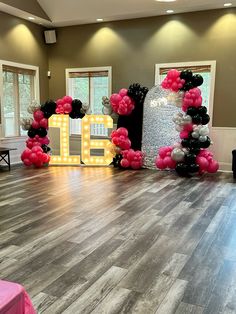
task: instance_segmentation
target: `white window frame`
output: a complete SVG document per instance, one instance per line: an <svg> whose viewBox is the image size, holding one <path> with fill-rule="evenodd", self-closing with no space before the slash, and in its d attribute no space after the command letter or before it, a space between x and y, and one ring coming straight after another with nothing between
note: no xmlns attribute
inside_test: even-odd
<svg viewBox="0 0 236 314"><path fill-rule="evenodd" d="M71 96L69 93L69 81L70 73L77 72L86 72L107 71L108 73L108 97L111 95L112 91L112 67L110 66L105 66L101 67L96 67L78 68L67 68L65 69L66 83L66 95ZM72 134L70 135L74 135L76 134ZM102 100L101 101L102 103Z"/></svg>
<svg viewBox="0 0 236 314"><path fill-rule="evenodd" d="M209 125L210 129L212 126L213 117L214 99L215 84L216 66L216 62L215 60L211 60L209 61L203 61L189 62L169 63L155 64L155 85L157 85L161 84L161 79L160 70L164 68L170 68L185 67L206 66L210 66L211 70L210 69L211 78L211 82L209 100L209 114L211 118Z"/></svg>
<svg viewBox="0 0 236 314"><path fill-rule="evenodd" d="M8 61L4 60L0 60L0 100L1 114L0 129L1 127L0 133L2 138L6 138L5 135L5 127L4 114L4 110L2 101L3 93L3 67L4 65L9 66L20 68L28 70L32 70L35 71L34 82L34 87L35 99L39 104L40 102L40 96L39 77L39 67L32 65L25 64ZM8 138L11 138L24 137L19 135L20 136L12 136Z"/></svg>

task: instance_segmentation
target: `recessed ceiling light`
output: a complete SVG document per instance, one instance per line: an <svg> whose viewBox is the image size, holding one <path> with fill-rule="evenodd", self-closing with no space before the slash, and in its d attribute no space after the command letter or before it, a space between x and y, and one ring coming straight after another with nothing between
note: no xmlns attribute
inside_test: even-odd
<svg viewBox="0 0 236 314"><path fill-rule="evenodd" d="M169 14L174 13L174 10L168 10L165 12Z"/></svg>
<svg viewBox="0 0 236 314"><path fill-rule="evenodd" d="M96 21L101 22L104 20L101 18L97 18Z"/></svg>
<svg viewBox="0 0 236 314"><path fill-rule="evenodd" d="M177 0L156 0L154 1L161 2L173 2Z"/></svg>
<svg viewBox="0 0 236 314"><path fill-rule="evenodd" d="M232 6L232 3L226 3L225 2L224 7L228 7Z"/></svg>
<svg viewBox="0 0 236 314"><path fill-rule="evenodd" d="M35 18L30 16L30 17L27 18L30 20L35 20Z"/></svg>

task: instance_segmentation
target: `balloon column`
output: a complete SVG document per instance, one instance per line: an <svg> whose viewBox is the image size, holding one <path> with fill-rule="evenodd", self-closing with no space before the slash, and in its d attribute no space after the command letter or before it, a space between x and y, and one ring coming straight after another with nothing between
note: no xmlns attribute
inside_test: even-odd
<svg viewBox="0 0 236 314"><path fill-rule="evenodd" d="M143 105L145 97L148 91L148 88L144 87L137 83L130 85L128 89L124 88L120 90L118 94L112 94L110 98L111 110L119 115L117 125L118 129L112 133L111 137L112 137L113 148L112 149L116 153L114 158L113 163L115 167L138 169L142 167L143 163L143 154L141 151L142 129L143 117ZM106 100L103 97L103 104Z"/></svg>
<svg viewBox="0 0 236 314"><path fill-rule="evenodd" d="M180 176L189 176L197 173L201 174L205 172L213 173L218 171L219 166L218 162L213 159L213 154L206 149L211 145L211 141L209 137L209 129L207 125L210 120L206 107L202 105L202 101L201 90L197 87L203 84L203 78L200 74L193 75L192 71L186 70L181 72L177 70L170 70L162 83L162 88L167 89L182 96L182 108L183 112L176 114L173 118L176 130L180 133L181 142L174 144L174 146L163 147L159 149L159 154L156 159L156 166L160 169L175 169Z"/></svg>
<svg viewBox="0 0 236 314"><path fill-rule="evenodd" d="M37 167L40 167L49 163L50 159L50 149L49 145L50 141L47 135L48 131L48 119L54 114L68 114L73 119L83 118L85 114L86 110L88 110L88 105L84 104L78 99L73 100L70 96L66 96L61 99L59 99L55 102L51 100L46 102L42 106L38 105L35 101L28 107L28 113L33 114L33 118L23 118L21 122L22 129L28 131L28 138L26 142L26 148L21 155L21 159L26 166L29 166L33 165Z"/></svg>

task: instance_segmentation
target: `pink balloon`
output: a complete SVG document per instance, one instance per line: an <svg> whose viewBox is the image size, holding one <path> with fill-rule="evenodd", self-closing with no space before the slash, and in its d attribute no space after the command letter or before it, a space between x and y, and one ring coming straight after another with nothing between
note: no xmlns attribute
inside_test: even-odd
<svg viewBox="0 0 236 314"><path fill-rule="evenodd" d="M209 165L207 171L210 173L216 173L218 171L219 167L219 163L217 161L213 160L212 161Z"/></svg>
<svg viewBox="0 0 236 314"><path fill-rule="evenodd" d="M72 105L69 103L65 103L63 107L64 111L64 113L68 114L69 113L72 111Z"/></svg>
<svg viewBox="0 0 236 314"><path fill-rule="evenodd" d="M31 166L32 164L32 162L27 158L26 157L23 161L23 162L25 165L26 166Z"/></svg>
<svg viewBox="0 0 236 314"><path fill-rule="evenodd" d="M172 158L168 156L164 158L163 162L165 166L165 168L167 167L171 169L174 169L176 165L176 163L173 159L172 161Z"/></svg>
<svg viewBox="0 0 236 314"><path fill-rule="evenodd" d="M164 164L163 159L162 159L159 157L157 157L155 161L156 167L162 170L166 168Z"/></svg>
<svg viewBox="0 0 236 314"><path fill-rule="evenodd" d="M43 152L43 149L39 146L34 146L31 151L32 153Z"/></svg>
<svg viewBox="0 0 236 314"><path fill-rule="evenodd" d="M128 160L123 158L121 161L121 165L123 168L127 168L131 165L130 164Z"/></svg>
<svg viewBox="0 0 236 314"><path fill-rule="evenodd" d="M165 158L168 151L169 150L165 147L161 147L159 150L159 155L163 160Z"/></svg>
<svg viewBox="0 0 236 314"><path fill-rule="evenodd" d="M23 151L22 155L23 157L23 159L28 158L29 158L29 157L31 154L31 149L27 148Z"/></svg>
<svg viewBox="0 0 236 314"><path fill-rule="evenodd" d="M37 162L38 161L38 157L37 157L36 153L31 153L30 157L29 155L29 160L33 163Z"/></svg>
<svg viewBox="0 0 236 314"><path fill-rule="evenodd" d="M208 161L205 157L201 157L197 156L196 161L196 162L199 166L201 171L203 171L207 170L208 166L209 166L209 162Z"/></svg>
<svg viewBox="0 0 236 314"><path fill-rule="evenodd" d="M126 137L128 137L128 130L126 128L122 127L121 127L116 130L117 134L122 135Z"/></svg>
<svg viewBox="0 0 236 314"><path fill-rule="evenodd" d="M128 96L127 95L128 90L124 88L119 91L119 95L123 98L124 96Z"/></svg>
<svg viewBox="0 0 236 314"><path fill-rule="evenodd" d="M111 103L118 104L122 99L121 95L117 94L112 94L110 98Z"/></svg>
<svg viewBox="0 0 236 314"><path fill-rule="evenodd" d="M33 114L35 120L39 122L40 120L44 118L44 113L40 110L36 110Z"/></svg>
<svg viewBox="0 0 236 314"><path fill-rule="evenodd" d="M134 150L130 149L127 154L127 159L129 160L133 160L135 158L136 154Z"/></svg>
<svg viewBox="0 0 236 314"><path fill-rule="evenodd" d="M71 96L64 96L63 99L64 104L67 103L71 104L73 100Z"/></svg>
<svg viewBox="0 0 236 314"><path fill-rule="evenodd" d="M48 129L48 119L44 118L42 119L41 119L39 123L40 124L40 128L41 127Z"/></svg>
<svg viewBox="0 0 236 314"><path fill-rule="evenodd" d="M50 141L48 137L49 136L45 136L47 137L41 138L41 143L47 145L51 142Z"/></svg>
<svg viewBox="0 0 236 314"><path fill-rule="evenodd" d="M189 136L189 132L187 131L181 131L180 134L180 138L183 139L187 139Z"/></svg>
<svg viewBox="0 0 236 314"><path fill-rule="evenodd" d="M63 99L59 99L56 101L57 107L59 107L63 106L64 103Z"/></svg>
<svg viewBox="0 0 236 314"><path fill-rule="evenodd" d="M38 129L40 126L39 122L35 120L34 120L31 125L34 129Z"/></svg>

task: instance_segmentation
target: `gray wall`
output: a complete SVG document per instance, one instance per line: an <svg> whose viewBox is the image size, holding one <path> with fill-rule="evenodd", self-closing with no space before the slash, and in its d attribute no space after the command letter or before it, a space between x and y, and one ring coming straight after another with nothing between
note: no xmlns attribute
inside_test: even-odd
<svg viewBox="0 0 236 314"><path fill-rule="evenodd" d="M236 101L234 95L234 90L236 86L236 9L229 10L227 9L158 17L89 25L65 27L57 29L58 40L57 44L51 46L49 50L49 65L52 75L49 85L49 93L51 98L57 98L65 95L65 68L76 67L104 66L111 65L113 69L113 91L118 91L119 88L126 87L133 82L138 82L149 87L154 86L154 65L157 63L217 60L216 89L215 96L213 126L236 127Z"/></svg>
<svg viewBox="0 0 236 314"><path fill-rule="evenodd" d="M0 59L14 62L28 64L32 65L39 66L40 82L40 93L41 101L45 101L49 95L49 87L47 75L48 67L48 58L47 47L44 42L43 33L44 28L40 26L19 18L0 12Z"/></svg>

